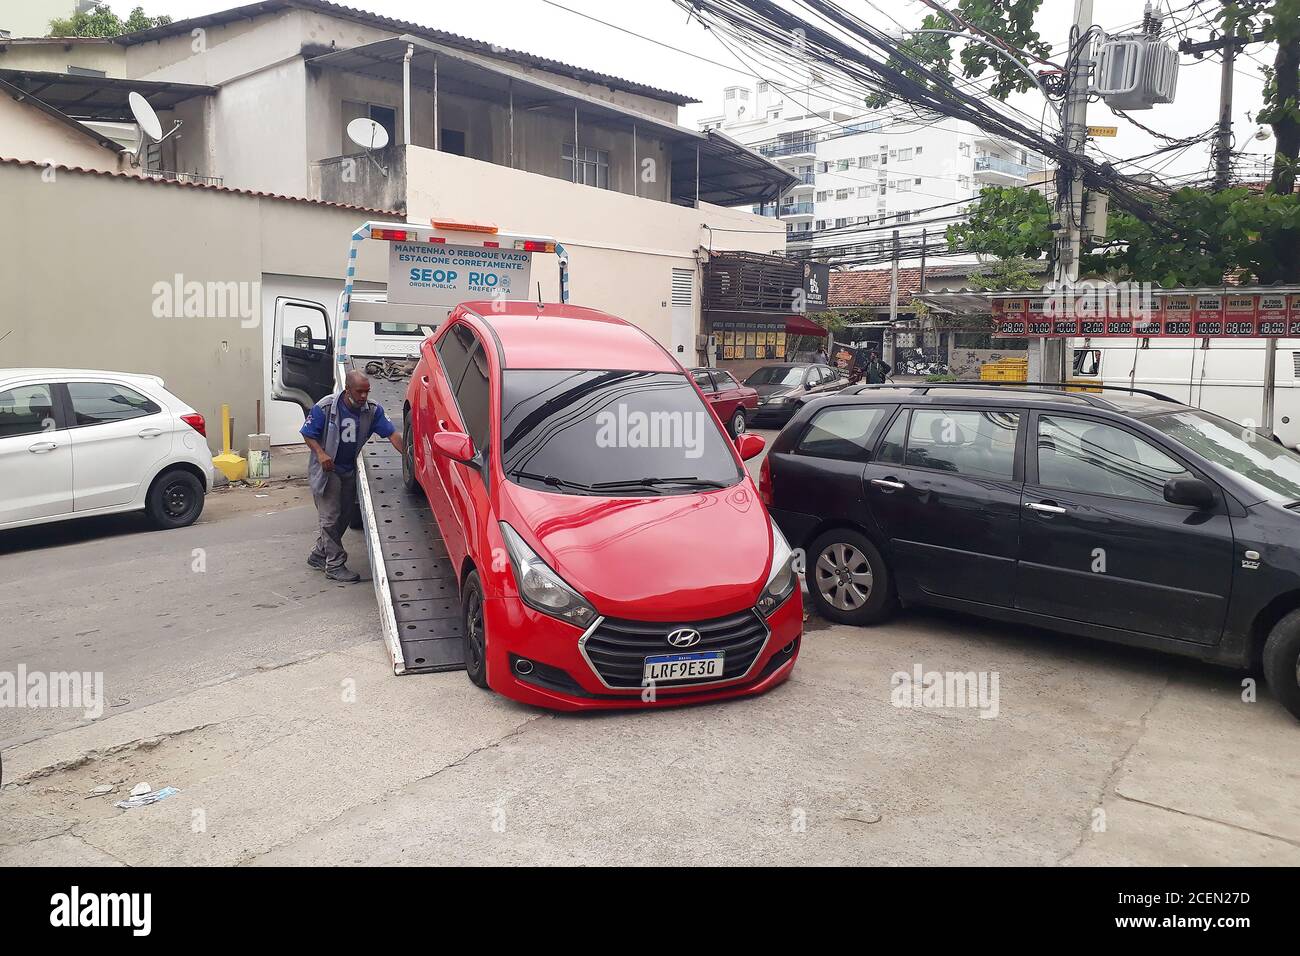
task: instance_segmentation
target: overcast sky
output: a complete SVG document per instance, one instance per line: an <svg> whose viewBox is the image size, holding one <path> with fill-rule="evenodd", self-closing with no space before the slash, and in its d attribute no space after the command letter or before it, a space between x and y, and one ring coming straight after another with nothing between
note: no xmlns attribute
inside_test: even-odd
<svg viewBox="0 0 1300 956"><path fill-rule="evenodd" d="M494 0L490 3L430 3L425 0L349 0L349 5L679 92L704 102L681 110L682 124L694 126L696 119L719 110L723 85L754 81L753 75L721 65L736 62L718 42L669 0L634 0L616 3L588 0ZM1175 137L1201 133L1216 121L1220 78L1220 63L1208 56L1198 62L1186 56L1180 71L1176 103L1133 114L1146 126ZM1234 98L1234 128L1238 150L1271 151L1272 140L1261 143L1250 139L1259 127L1249 119L1259 109L1262 84L1260 63L1272 63L1274 47L1254 44L1237 57ZM1097 142L1108 153L1125 159L1147 153L1162 143L1113 115L1102 103L1089 107L1090 124L1119 126L1118 137ZM844 6L879 27L893 27L890 18L907 27L919 26L928 9L917 0L844 0ZM110 5L121 15L140 2L149 14L168 14L177 20L240 5L238 0L111 0ZM1160 7L1176 11L1171 21L1187 24L1181 31L1198 40L1210 37L1209 14L1219 7L1217 0L1164 0ZM1056 51L1064 48L1073 16L1073 0L1044 0L1036 26ZM1142 16L1138 0L1095 0L1095 22L1111 31L1132 25ZM1209 167L1208 150L1195 146L1179 155L1168 153L1142 163L1162 168L1163 174L1190 174ZM1012 103L1034 117L1042 115L1043 100L1035 93L1012 98ZM641 39L587 18L595 17L651 39ZM677 53L649 40L681 49Z"/></svg>

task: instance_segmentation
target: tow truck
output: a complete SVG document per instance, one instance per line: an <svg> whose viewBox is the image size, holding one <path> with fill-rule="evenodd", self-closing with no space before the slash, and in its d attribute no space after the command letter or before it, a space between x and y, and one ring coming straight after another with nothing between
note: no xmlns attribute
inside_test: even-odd
<svg viewBox="0 0 1300 956"><path fill-rule="evenodd" d="M272 397L309 408L314 402L341 388L349 370L365 371L371 379L371 396L396 421L400 421L419 342L433 333L461 301L528 298L534 257L551 254L558 266L560 301L569 302L569 260L563 246L549 236L501 233L492 225L434 221L428 225L367 220L352 232L343 287L338 303L338 337L315 338L307 325L293 329L292 344L281 344L272 371ZM352 526L363 530L376 594L382 637L395 675L464 669L461 610L455 573L426 500L403 491L401 455L387 442L367 442L358 458L358 503ZM367 240L389 243L389 282L385 291L354 290L359 245Z"/></svg>

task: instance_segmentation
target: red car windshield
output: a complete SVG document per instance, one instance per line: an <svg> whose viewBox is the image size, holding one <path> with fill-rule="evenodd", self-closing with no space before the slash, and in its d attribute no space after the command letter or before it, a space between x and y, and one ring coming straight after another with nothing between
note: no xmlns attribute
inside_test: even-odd
<svg viewBox="0 0 1300 956"><path fill-rule="evenodd" d="M695 390L682 374L627 371L546 370L506 369L502 377L502 426L503 470L511 482L556 493L599 495L613 497L684 494L735 485L742 477L727 442Z"/></svg>

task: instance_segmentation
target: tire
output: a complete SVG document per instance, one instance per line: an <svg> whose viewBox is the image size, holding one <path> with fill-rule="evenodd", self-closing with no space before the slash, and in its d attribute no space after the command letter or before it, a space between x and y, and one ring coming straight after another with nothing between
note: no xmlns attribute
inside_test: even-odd
<svg viewBox="0 0 1300 956"><path fill-rule="evenodd" d="M1263 659L1264 676L1272 692L1293 716L1300 719L1300 611L1294 611L1281 619L1273 628L1264 644Z"/></svg>
<svg viewBox="0 0 1300 956"><path fill-rule="evenodd" d="M733 439L737 439L747 431L747 418L745 408L737 408L729 420L727 427L729 433Z"/></svg>
<svg viewBox="0 0 1300 956"><path fill-rule="evenodd" d="M897 605L892 576L881 554L868 538L859 532L846 528L836 528L818 537L808 551L806 576L809 593L820 616L834 622L861 626L879 623L892 615Z"/></svg>
<svg viewBox="0 0 1300 956"><path fill-rule="evenodd" d="M472 571L466 578L462 591L462 620L465 666L467 676L472 683L481 688L488 688L486 668L487 641L484 617L484 604L482 588L477 571Z"/></svg>
<svg viewBox="0 0 1300 956"><path fill-rule="evenodd" d="M153 524L160 529L173 529L185 527L195 522L203 511L206 490L202 481L192 473L182 468L174 468L159 475L149 490L146 500L146 513Z"/></svg>
<svg viewBox="0 0 1300 956"><path fill-rule="evenodd" d="M414 457L410 416L409 411L403 417L402 485L405 491L409 494L415 495L423 492L415 473Z"/></svg>

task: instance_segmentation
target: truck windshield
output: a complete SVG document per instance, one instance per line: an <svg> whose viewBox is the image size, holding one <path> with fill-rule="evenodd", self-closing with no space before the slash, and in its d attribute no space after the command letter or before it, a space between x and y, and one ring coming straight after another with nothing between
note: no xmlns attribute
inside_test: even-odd
<svg viewBox="0 0 1300 956"><path fill-rule="evenodd" d="M742 477L725 438L696 391L682 374L627 371L546 370L506 369L502 376L502 426L503 470L513 483L557 493L615 497L686 494L736 484Z"/></svg>
<svg viewBox="0 0 1300 956"><path fill-rule="evenodd" d="M1260 497L1289 505L1300 501L1300 455L1249 428L1200 410L1190 409L1145 419L1146 423L1210 461L1233 472L1256 488Z"/></svg>

